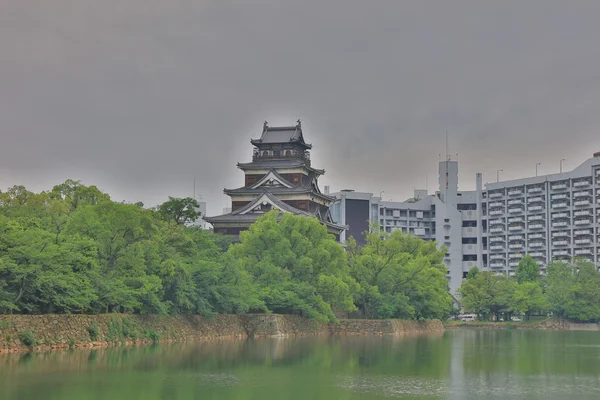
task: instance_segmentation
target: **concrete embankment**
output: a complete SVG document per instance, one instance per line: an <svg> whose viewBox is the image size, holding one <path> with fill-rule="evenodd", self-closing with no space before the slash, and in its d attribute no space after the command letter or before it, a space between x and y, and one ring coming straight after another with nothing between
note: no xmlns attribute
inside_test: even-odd
<svg viewBox="0 0 600 400"><path fill-rule="evenodd" d="M535 323L505 322L457 322L455 321L443 324L446 329L474 329L497 330L515 329L522 330L537 330L560 331L600 331L600 324L588 323L577 323L559 319L551 319Z"/></svg>
<svg viewBox="0 0 600 400"><path fill-rule="evenodd" d="M362 320L343 320L338 324L328 325L297 316L269 314L235 315L219 315L212 319L207 319L196 315L176 316L106 314L100 315L0 315L0 353L28 350L42 350L89 347L103 347L118 344L141 344L159 341L185 341L221 338L273 337L316 335L397 335L439 332L443 332L444 328L441 321Z"/></svg>

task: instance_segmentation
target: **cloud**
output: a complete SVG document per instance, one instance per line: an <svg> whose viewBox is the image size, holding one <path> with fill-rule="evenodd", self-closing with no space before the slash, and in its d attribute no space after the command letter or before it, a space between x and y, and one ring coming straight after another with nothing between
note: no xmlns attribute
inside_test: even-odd
<svg viewBox="0 0 600 400"><path fill-rule="evenodd" d="M596 17L600 11L598 2L509 1L484 4L480 2L314 1L154 1L146 0L89 2L0 0L0 188L22 183L38 191L70 178L97 185L118 199L156 204L171 196L191 195L193 175L212 215L220 212L228 200L221 189L242 186L243 176L234 164L251 159L250 138L259 136L263 120L287 125L301 117L307 141L314 143L313 164L328 171L321 181L336 190L344 188L377 192L399 201L410 196L414 187L424 187L427 174L430 191L435 189L438 155L444 152L444 131L449 130L451 154L459 153L461 188L473 189L475 172L484 172L484 179L494 180L496 170L502 168L506 179L532 175L536 162L542 162L541 173L556 172L560 158L567 158L566 168L574 167L600 149L600 50L595 42L600 32Z"/></svg>

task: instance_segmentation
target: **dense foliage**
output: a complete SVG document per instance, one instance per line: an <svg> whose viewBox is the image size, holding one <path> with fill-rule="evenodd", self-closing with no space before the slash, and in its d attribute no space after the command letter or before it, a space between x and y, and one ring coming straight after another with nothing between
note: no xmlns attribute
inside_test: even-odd
<svg viewBox="0 0 600 400"><path fill-rule="evenodd" d="M348 261L351 275L359 285L359 289L355 294L355 302L359 308L362 316L369 318L402 318L407 319L444 318L450 313L452 306L452 298L449 293L445 267L443 263L444 249L438 249L435 242L427 242L411 235L406 235L399 231L389 234L373 226L370 232L366 232L366 244L360 247L356 247L356 242L351 239L349 244Z"/></svg>
<svg viewBox="0 0 600 400"><path fill-rule="evenodd" d="M508 319L514 312L523 315L528 319L530 315L540 313L551 313L555 316L572 320L586 322L595 322L600 320L600 273L593 264L575 259L572 264L561 262L554 262L547 265L547 274L543 277L535 260L530 256L526 256L521 259L515 273L515 279L488 271L481 272L475 269L470 272L459 290L462 305L466 311L475 313L484 319L494 316L498 320L503 313Z"/></svg>
<svg viewBox="0 0 600 400"><path fill-rule="evenodd" d="M19 185L0 193L0 313L104 313L108 312L192 314L197 313L208 316L220 313L272 312L300 314L323 321L335 321L338 314L378 318L439 318L447 315L451 307L442 259L443 253L436 245L398 232L391 235L376 231L367 234L367 244L359 249L352 240L346 252L316 219L272 212L262 217L232 245L230 239L188 225L199 217L195 199L172 199L153 209L144 208L142 203L130 204L115 202L95 187L69 180L47 192L34 193Z"/></svg>

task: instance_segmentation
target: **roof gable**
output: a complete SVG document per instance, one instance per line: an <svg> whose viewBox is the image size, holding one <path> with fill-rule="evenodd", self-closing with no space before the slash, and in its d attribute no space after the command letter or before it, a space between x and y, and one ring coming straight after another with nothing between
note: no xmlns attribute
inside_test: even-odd
<svg viewBox="0 0 600 400"><path fill-rule="evenodd" d="M281 187L292 188L295 186L289 182L280 175L274 170L272 169L261 179L255 184L251 186L252 190L258 188L262 186L265 187Z"/></svg>

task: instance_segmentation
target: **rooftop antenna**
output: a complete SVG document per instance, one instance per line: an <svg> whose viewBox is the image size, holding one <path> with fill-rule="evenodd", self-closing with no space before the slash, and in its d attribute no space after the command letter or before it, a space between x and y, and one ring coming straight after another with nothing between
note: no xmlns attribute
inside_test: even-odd
<svg viewBox="0 0 600 400"><path fill-rule="evenodd" d="M449 149L448 140L448 130L446 130L446 161L450 161Z"/></svg>

